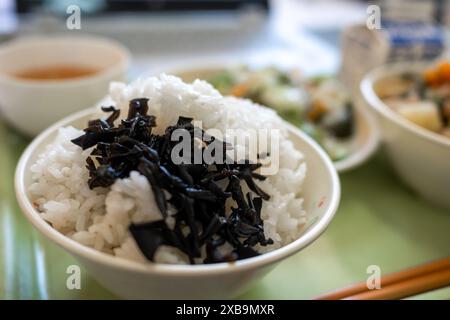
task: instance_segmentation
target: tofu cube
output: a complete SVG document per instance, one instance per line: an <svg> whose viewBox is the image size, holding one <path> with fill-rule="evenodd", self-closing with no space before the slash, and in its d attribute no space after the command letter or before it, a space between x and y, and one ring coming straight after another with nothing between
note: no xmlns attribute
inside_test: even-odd
<svg viewBox="0 0 450 320"><path fill-rule="evenodd" d="M398 113L410 121L424 128L432 131L437 132L442 131L443 125L437 105L431 101L418 101L416 102L406 102L403 104L398 106L397 111Z"/></svg>

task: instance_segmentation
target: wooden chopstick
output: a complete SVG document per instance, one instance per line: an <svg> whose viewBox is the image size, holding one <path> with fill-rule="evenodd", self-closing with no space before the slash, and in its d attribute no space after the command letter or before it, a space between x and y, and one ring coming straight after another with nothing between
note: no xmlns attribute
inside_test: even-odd
<svg viewBox="0 0 450 320"><path fill-rule="evenodd" d="M445 287L450 285L450 268L426 274L418 277L412 278L383 287L378 290L369 290L346 298L343 300L376 300L399 299L412 296L421 293L440 288Z"/></svg>
<svg viewBox="0 0 450 320"><path fill-rule="evenodd" d="M322 295L316 298L318 300L336 300L358 295L367 291L380 291L384 288L393 284L402 282L436 272L450 268L450 257L438 260L411 268L387 275L381 278L381 285L382 289L376 290L369 290L367 287L366 282L357 283L357 284Z"/></svg>

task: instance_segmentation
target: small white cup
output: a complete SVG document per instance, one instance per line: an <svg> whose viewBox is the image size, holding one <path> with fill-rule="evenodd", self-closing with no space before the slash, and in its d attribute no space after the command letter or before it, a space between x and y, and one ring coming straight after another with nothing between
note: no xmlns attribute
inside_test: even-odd
<svg viewBox="0 0 450 320"><path fill-rule="evenodd" d="M0 46L0 107L2 116L19 130L28 135L35 135L56 121L74 112L96 104L103 97L107 94L109 83L113 81L124 81L129 63L129 52L125 47L111 40L96 37L50 36L40 36L17 39ZM17 77L13 75L29 70L49 68L59 66L82 66L96 70L96 72L82 77L51 80L32 80Z"/></svg>

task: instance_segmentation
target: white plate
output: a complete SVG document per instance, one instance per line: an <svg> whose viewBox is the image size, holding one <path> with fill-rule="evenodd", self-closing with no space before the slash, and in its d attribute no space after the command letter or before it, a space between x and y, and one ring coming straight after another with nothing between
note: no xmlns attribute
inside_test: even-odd
<svg viewBox="0 0 450 320"><path fill-rule="evenodd" d="M356 117L356 133L349 143L351 150L349 156L344 159L334 162L335 169L341 173L356 168L368 160L374 153L377 149L379 144L380 136L377 123L373 115L366 109L363 99L355 97L353 103ZM195 60L188 63L178 63L175 65L159 67L150 71L154 75L163 72L180 76L187 81L191 81L197 78L203 79L214 73L225 69L234 68L241 65L248 65L251 67L263 67L264 63L253 63L245 61L243 64L238 64L230 59L224 59L220 58L203 62ZM293 68L288 65L282 65L278 67L282 70L287 70Z"/></svg>

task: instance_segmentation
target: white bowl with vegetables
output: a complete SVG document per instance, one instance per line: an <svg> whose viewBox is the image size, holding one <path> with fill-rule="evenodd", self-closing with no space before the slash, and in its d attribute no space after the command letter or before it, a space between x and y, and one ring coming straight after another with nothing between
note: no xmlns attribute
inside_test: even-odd
<svg viewBox="0 0 450 320"><path fill-rule="evenodd" d="M364 98L377 114L380 122L383 140L387 153L392 164L403 181L429 201L450 210L450 137L446 136L449 129L449 120L450 114L445 114L448 88L444 67L438 66L435 71L430 64L420 63L415 64L407 63L396 64L383 66L372 71L362 81L361 88ZM442 80L432 80L433 76ZM440 67L442 72L438 71Z"/></svg>
<svg viewBox="0 0 450 320"><path fill-rule="evenodd" d="M353 100L344 86L336 78L324 76L306 77L297 69L293 68L288 69L271 66L255 66L216 62L215 64L196 63L195 66L174 68L171 72L188 81L196 79L202 79L211 83L223 94L247 98L255 102L274 109L283 118L295 126L299 127L321 145L332 160L338 172L344 172L356 168L368 160L377 149L379 141L379 133L377 124L372 114L367 111L361 101Z"/></svg>

